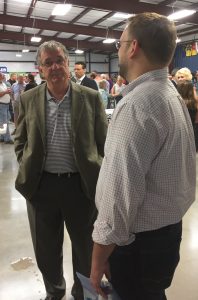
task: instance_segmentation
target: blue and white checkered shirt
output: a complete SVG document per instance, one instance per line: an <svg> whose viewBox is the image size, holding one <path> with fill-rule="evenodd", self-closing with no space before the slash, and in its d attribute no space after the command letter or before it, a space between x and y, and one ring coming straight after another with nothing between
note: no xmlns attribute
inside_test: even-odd
<svg viewBox="0 0 198 300"><path fill-rule="evenodd" d="M184 102L168 78L167 68L146 73L129 84L122 93L124 97L117 106L114 112L109 127L105 147L105 154L98 181L96 195L96 205L98 209L98 216L94 226L93 239L96 243L106 245L114 243L118 245L127 245L134 241L135 233L157 229L180 221L195 199L196 159L194 136L190 118Z"/></svg>

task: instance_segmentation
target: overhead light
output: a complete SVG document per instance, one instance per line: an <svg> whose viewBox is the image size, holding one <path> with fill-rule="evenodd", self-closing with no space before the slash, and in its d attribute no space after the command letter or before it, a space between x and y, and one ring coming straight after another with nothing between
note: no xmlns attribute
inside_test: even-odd
<svg viewBox="0 0 198 300"><path fill-rule="evenodd" d="M76 49L75 52L76 54L80 54L84 53L84 51L79 49Z"/></svg>
<svg viewBox="0 0 198 300"><path fill-rule="evenodd" d="M120 13L118 12L116 13L111 17L113 17L121 19L127 19L135 14L130 14Z"/></svg>
<svg viewBox="0 0 198 300"><path fill-rule="evenodd" d="M76 54L80 54L84 53L84 51L78 48L78 38L77 41L77 47L75 51Z"/></svg>
<svg viewBox="0 0 198 300"><path fill-rule="evenodd" d="M181 39L177 37L176 42L177 43L181 42Z"/></svg>
<svg viewBox="0 0 198 300"><path fill-rule="evenodd" d="M115 39L111 38L105 38L107 39L103 40L103 43L108 44L114 43L115 41Z"/></svg>
<svg viewBox="0 0 198 300"><path fill-rule="evenodd" d="M40 42L41 41L41 37L39 37L33 36L31 39L32 42Z"/></svg>
<svg viewBox="0 0 198 300"><path fill-rule="evenodd" d="M174 13L168 16L167 18L171 20L176 20L184 18L193 14L196 13L196 10L190 10L184 9L186 10L181 10Z"/></svg>
<svg viewBox="0 0 198 300"><path fill-rule="evenodd" d="M16 53L16 57L22 57L22 54L18 53Z"/></svg>
<svg viewBox="0 0 198 300"><path fill-rule="evenodd" d="M29 49L23 49L22 52L25 53L29 52Z"/></svg>
<svg viewBox="0 0 198 300"><path fill-rule="evenodd" d="M111 37L114 35L109 34L109 29L107 26L106 36L104 40L103 41L104 44L110 44L115 42L115 39Z"/></svg>
<svg viewBox="0 0 198 300"><path fill-rule="evenodd" d="M72 5L70 4L57 4L54 8L51 14L52 15L63 16L71 9Z"/></svg>

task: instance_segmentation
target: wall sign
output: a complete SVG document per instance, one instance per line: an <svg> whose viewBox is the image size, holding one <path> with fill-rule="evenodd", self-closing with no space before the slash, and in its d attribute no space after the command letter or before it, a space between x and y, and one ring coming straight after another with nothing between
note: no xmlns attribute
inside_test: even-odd
<svg viewBox="0 0 198 300"><path fill-rule="evenodd" d="M0 72L5 73L7 73L7 67L3 66L0 66Z"/></svg>

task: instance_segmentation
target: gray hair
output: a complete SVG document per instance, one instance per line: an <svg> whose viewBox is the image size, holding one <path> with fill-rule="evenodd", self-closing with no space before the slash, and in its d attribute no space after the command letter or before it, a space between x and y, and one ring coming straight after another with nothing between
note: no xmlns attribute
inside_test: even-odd
<svg viewBox="0 0 198 300"><path fill-rule="evenodd" d="M44 51L53 51L58 49L58 48L62 50L66 59L69 57L69 54L66 48L62 43L52 40L50 41L49 41L42 43L39 47L37 52L36 59L38 65L41 65L41 53Z"/></svg>

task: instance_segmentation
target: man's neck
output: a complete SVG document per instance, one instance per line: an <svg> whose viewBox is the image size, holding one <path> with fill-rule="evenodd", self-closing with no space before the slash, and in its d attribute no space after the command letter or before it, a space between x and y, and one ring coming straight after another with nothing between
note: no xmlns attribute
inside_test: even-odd
<svg viewBox="0 0 198 300"><path fill-rule="evenodd" d="M58 84L54 86L55 85L51 85L47 84L47 88L48 88L50 94L58 100L62 100L66 93L69 87L69 84L68 84L65 86L61 86Z"/></svg>

